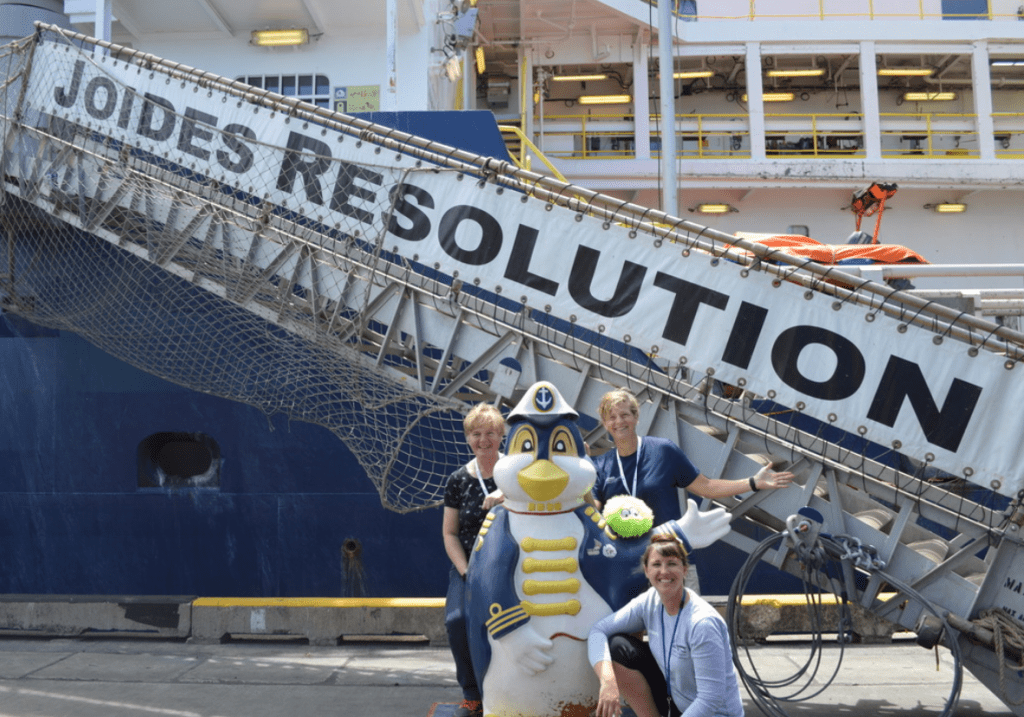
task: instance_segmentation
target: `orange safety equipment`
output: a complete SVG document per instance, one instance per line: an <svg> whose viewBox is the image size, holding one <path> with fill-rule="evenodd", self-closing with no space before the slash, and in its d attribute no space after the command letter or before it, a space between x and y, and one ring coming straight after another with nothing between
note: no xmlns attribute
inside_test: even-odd
<svg viewBox="0 0 1024 717"><path fill-rule="evenodd" d="M856 214L856 230L859 231L863 217L878 214L872 244L878 244L878 238L882 214L886 200L894 196L898 188L895 183L873 183L868 188L860 190L854 192L851 202L851 210Z"/></svg>

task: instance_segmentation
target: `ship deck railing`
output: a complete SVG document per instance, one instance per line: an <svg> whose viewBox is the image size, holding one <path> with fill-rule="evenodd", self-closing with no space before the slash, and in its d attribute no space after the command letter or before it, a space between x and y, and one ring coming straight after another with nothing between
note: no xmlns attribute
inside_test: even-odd
<svg viewBox="0 0 1024 717"><path fill-rule="evenodd" d="M881 158L909 157L942 160L980 157L976 115L966 113L914 112L880 113ZM865 157L863 117L856 113L771 113L765 115L766 155L779 157ZM570 159L638 159L634 117L627 113L602 114L573 113L546 116L536 143L547 157ZM678 156L692 159L751 158L749 117L744 113L721 114L677 115ZM996 145L996 159L1024 159L1024 112L997 112L992 114L995 131L992 140ZM658 137L651 136L651 156L658 156ZM651 115L652 127L657 126L659 116Z"/></svg>
<svg viewBox="0 0 1024 717"><path fill-rule="evenodd" d="M1024 14L1017 0L993 0L986 4L986 11L950 12L944 10L942 0L908 0L894 2L882 0L850 0L840 3L827 0L805 0L799 2L776 0L718 0L714 2L690 0L682 0L674 6L674 15L682 22L818 21L843 22L872 21L1019 21ZM656 0L643 0L648 4L657 6Z"/></svg>

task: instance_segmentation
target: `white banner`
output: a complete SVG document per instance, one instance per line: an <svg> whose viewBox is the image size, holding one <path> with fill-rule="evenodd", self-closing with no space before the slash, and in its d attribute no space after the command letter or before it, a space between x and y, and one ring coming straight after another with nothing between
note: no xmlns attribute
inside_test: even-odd
<svg viewBox="0 0 1024 717"><path fill-rule="evenodd" d="M848 303L835 310L833 298L784 282L773 288L770 276L754 271L743 277L740 266L641 235L630 239L628 229L573 212L450 173L413 172L400 189L385 248L480 286L653 354L665 363L685 362L689 368L747 388L831 424L1012 497L1021 487L1024 386L1020 368L1006 369L1003 358L983 350L972 358L963 343L949 340L936 344L934 334ZM325 223L362 221L369 231L393 186L384 164L402 170L414 161L353 140L217 92L181 83L105 58L80 55L61 46L45 44L38 49L26 98L33 109L78 123L255 195L281 204ZM137 88L138 98L125 90L124 84Z"/></svg>

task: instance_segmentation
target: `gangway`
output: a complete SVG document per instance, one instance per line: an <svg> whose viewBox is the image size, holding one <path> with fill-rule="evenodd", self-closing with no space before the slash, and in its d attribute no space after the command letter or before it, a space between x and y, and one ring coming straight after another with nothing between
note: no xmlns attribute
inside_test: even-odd
<svg viewBox="0 0 1024 717"><path fill-rule="evenodd" d="M911 294L537 174L318 108L140 52L40 24L37 35L6 47L7 84L3 116L1 294L5 308L44 325L73 330L110 353L167 379L326 426L348 443L391 509L409 512L438 502L466 403L513 400L535 380L552 380L580 412L592 446L604 446L595 408L606 389L628 385L643 401L638 431L675 439L709 478L743 478L767 463L797 473L800 488L743 495L725 502L735 520L726 542L796 576L802 574L800 547L814 533L870 548L870 561L844 561L850 600L905 629L929 631L963 654L964 665L1020 715L1024 682L1003 654L966 636L985 634L977 618L994 608L1022 629L1021 454L1024 335ZM761 553L764 532L793 536ZM1013 499L1008 510L993 508L993 495ZM797 539L792 517L799 515L807 535Z"/></svg>

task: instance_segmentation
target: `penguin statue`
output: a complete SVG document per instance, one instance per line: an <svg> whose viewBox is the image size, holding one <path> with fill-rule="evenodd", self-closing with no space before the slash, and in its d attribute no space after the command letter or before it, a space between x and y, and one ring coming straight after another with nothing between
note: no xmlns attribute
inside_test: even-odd
<svg viewBox="0 0 1024 717"><path fill-rule="evenodd" d="M493 475L506 500L487 515L472 551L467 576L467 620L472 660L483 695L483 717L588 717L596 707L600 686L587 658L587 639L592 625L645 590L648 584L640 568L640 558L649 541L650 531L631 529L621 535L610 529L602 515L582 499L595 482L596 469L585 453L583 437L577 425L578 414L567 404L554 385L544 380L531 386L507 419L510 425L505 456L497 462ZM692 500L684 517L652 528L656 532L672 532L690 549L707 546L729 532L729 514L720 508L700 513ZM631 506L626 514L628 523L635 526L643 511Z"/></svg>

